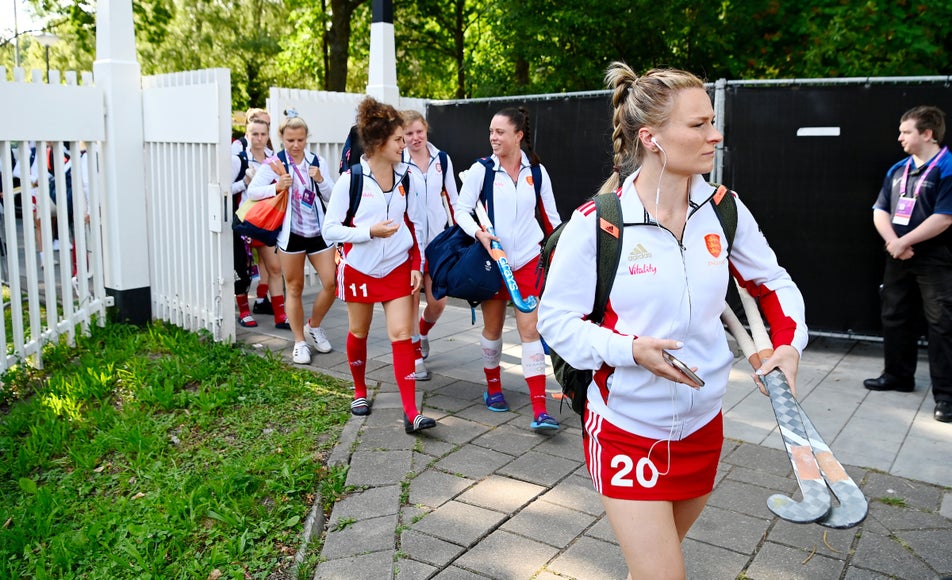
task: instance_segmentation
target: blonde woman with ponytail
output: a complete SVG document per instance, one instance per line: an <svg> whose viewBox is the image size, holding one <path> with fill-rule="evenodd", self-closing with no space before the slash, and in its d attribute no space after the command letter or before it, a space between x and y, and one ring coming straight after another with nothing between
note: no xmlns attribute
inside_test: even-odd
<svg viewBox="0 0 952 580"><path fill-rule="evenodd" d="M578 208L565 228L553 259L539 310L539 330L549 345L575 367L596 370L587 394L583 439L587 466L623 552L631 578L678 579L686 577L681 542L704 507L712 489L723 440L721 408L733 359L720 318L731 275L757 296L771 326L776 351L760 370L783 369L793 389L800 355L808 340L801 292L776 259L749 210L735 195L738 216L736 233L731 247L714 207L716 188L702 176L713 169L715 151L723 137L714 125L713 106L701 80L689 72L655 68L638 77L625 63L612 63L605 78L612 91L614 171L600 190L619 195L624 223L621 256L602 326L585 320L593 305L596 275L596 227L593 201ZM663 358L665 351L677 357L705 381L703 387Z"/></svg>

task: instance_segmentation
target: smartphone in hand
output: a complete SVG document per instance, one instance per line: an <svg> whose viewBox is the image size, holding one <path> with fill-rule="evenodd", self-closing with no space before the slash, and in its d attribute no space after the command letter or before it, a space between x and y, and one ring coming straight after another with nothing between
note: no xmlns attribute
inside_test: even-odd
<svg viewBox="0 0 952 580"><path fill-rule="evenodd" d="M705 382L684 363L666 351L662 351L663 359L676 368L699 387L704 386Z"/></svg>

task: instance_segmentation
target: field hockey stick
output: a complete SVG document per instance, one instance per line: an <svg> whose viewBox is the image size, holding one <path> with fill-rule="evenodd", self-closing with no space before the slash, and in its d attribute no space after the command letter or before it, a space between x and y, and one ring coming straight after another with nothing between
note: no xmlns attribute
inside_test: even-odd
<svg viewBox="0 0 952 580"><path fill-rule="evenodd" d="M520 311L525 313L532 312L538 305L538 297L532 296L523 299L505 254L499 241L493 239L491 243L491 249L490 254L498 266L515 307ZM496 236L493 226L485 209L481 203L477 201L475 209L480 225L492 236Z"/></svg>
<svg viewBox="0 0 952 580"><path fill-rule="evenodd" d="M819 468L797 405L784 375L778 369L760 377L766 387L785 447L803 498L800 503L783 494L772 494L767 501L768 509L782 519L796 523L811 523L822 519L830 513L832 503L830 495ZM729 306L726 305L721 317L756 370L760 367L759 355L755 349L754 344Z"/></svg>
<svg viewBox="0 0 952 580"><path fill-rule="evenodd" d="M857 484L852 480L798 402L796 404L815 458L827 485L836 497L839 503L832 507L828 515L817 522L822 526L839 529L851 528L862 522L868 513L868 502ZM756 341L749 336L729 306L725 305L725 310L722 319L755 370L761 366ZM757 323L750 323L763 329L763 322L758 310L756 314ZM770 350L769 343L760 345L760 353L767 352L769 357ZM741 291L740 295L750 297L745 291ZM761 336L766 336L765 329ZM749 322L752 314L748 314Z"/></svg>

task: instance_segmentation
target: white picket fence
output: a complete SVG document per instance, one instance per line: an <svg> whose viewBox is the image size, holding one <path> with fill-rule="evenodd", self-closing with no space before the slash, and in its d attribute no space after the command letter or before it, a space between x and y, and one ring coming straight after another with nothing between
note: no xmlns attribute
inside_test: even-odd
<svg viewBox="0 0 952 580"><path fill-rule="evenodd" d="M145 154L145 171L149 229L148 242L153 317L190 330L206 329L218 340L234 340L235 330L230 188L231 178L230 149L231 139L230 72L226 68L143 77L143 119Z"/></svg>
<svg viewBox="0 0 952 580"><path fill-rule="evenodd" d="M43 345L64 338L73 345L77 332L88 332L90 324L104 325L108 301L104 287L100 208L103 183L102 172L101 143L104 138L104 94L93 85L91 74L83 74L80 85L75 72L50 71L49 83L44 83L41 71L34 70L28 83L23 68L14 69L12 83L5 68L0 66L0 97L7 114L0 126L0 177L3 186L2 229L2 255L0 261L3 291L2 312L0 319L0 372L22 360L41 368ZM73 219L68 221L67 195L59 194L53 204L50 194L48 159L52 157L55 192L67 191L66 170L70 167ZM30 145L36 146L36 187L30 177ZM19 159L20 185L14 189L14 158ZM68 149L71 158L68 163L63 160ZM86 154L80 154L84 142Z"/></svg>
<svg viewBox="0 0 952 580"><path fill-rule="evenodd" d="M28 83L23 69L14 69L12 82L7 80L7 71L0 66L0 97L9 115L0 126L0 171L3 187L3 247L0 268L5 295L3 309L10 323L0 318L0 373L22 359L42 367L42 345L65 336L71 344L77 332L88 332L89 324L105 324L106 307L113 303L105 287L103 233L115 225L102 222L107 160L103 154L106 135L107 99L87 72L79 85L76 74L51 72L49 83L43 82L41 71L34 71ZM225 68L143 77L141 81L145 200L147 225L141 247L120 249L139 253L148 266L152 317L193 331L205 329L217 340L235 340L234 278L231 241L230 74ZM272 118L272 142L281 148L277 129L285 109L294 108L310 124L309 149L325 158L336 180L338 161L362 94L272 88L267 106ZM51 147L56 191L65 191L65 169L71 166L72 189L85 195L73 195L74 221L59 219L54 226L53 215L68 216L65 195L51 204L47 179L40 179L35 188L27 180L16 190L13 186L14 156L26 153L33 142L41 152ZM399 107L424 111L426 100L402 99ZM26 220L16 217L14 196L19 192L25 203ZM64 151L77 152L86 144L85 156L73 155L69 166L64 165ZM37 198L37 230L30 215L30 198ZM317 274L308 267L307 285L320 284ZM46 175L46 155L39 155L38 175ZM62 242L71 238L76 251L75 277L69 244ZM59 239L59 252L53 251L54 239Z"/></svg>

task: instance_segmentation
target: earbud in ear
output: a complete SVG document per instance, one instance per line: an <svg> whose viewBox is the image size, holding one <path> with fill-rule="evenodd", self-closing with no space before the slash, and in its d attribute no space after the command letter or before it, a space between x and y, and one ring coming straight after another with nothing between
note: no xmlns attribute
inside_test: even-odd
<svg viewBox="0 0 952 580"><path fill-rule="evenodd" d="M658 145L656 138L653 135L650 139L650 140L653 144Z"/></svg>

